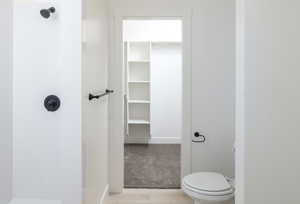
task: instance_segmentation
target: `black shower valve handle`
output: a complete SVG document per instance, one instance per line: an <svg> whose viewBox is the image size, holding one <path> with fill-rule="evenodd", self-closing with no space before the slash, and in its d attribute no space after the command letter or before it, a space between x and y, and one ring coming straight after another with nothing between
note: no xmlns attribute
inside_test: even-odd
<svg viewBox="0 0 300 204"><path fill-rule="evenodd" d="M46 97L44 101L44 107L45 107L47 111L51 112L55 112L56 111L60 108L61 102L59 97L55 95L50 95Z"/></svg>

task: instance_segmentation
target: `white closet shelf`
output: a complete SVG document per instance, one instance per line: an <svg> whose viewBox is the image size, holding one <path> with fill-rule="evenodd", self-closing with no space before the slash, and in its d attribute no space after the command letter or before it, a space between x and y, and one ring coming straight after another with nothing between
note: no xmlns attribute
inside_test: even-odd
<svg viewBox="0 0 300 204"><path fill-rule="evenodd" d="M150 124L150 121L144 120L130 120L129 119L128 124Z"/></svg>
<svg viewBox="0 0 300 204"><path fill-rule="evenodd" d="M150 60L128 60L129 63L150 63Z"/></svg>
<svg viewBox="0 0 300 204"><path fill-rule="evenodd" d="M133 103L146 104L150 104L150 101L148 100L129 100L128 103L132 103L135 104Z"/></svg>
<svg viewBox="0 0 300 204"><path fill-rule="evenodd" d="M139 81L135 80L137 81L128 81L128 83L150 83L150 81L141 81L143 80Z"/></svg>
<svg viewBox="0 0 300 204"><path fill-rule="evenodd" d="M182 42L180 41L151 41L152 44L182 44Z"/></svg>

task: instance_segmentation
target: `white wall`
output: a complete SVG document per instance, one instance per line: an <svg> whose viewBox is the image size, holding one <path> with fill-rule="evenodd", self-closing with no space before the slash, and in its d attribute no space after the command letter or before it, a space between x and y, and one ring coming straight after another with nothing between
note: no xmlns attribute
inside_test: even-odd
<svg viewBox="0 0 300 204"><path fill-rule="evenodd" d="M182 49L181 44L169 43L171 44L160 43L156 44L152 44L151 65L151 138L150 143L181 143L182 133Z"/></svg>
<svg viewBox="0 0 300 204"><path fill-rule="evenodd" d="M14 106L14 170L13 189L15 198L25 199L29 198L36 199L60 201L64 204L81 204L81 0L54 1L50 2L35 0L30 1L14 0L14 81ZM57 94L61 99L61 108L56 112L47 112L43 105L44 98L51 94ZM47 20L41 17L39 13L40 9L49 7L54 5L57 10L55 14Z"/></svg>
<svg viewBox="0 0 300 204"><path fill-rule="evenodd" d="M151 100L151 138L149 143L181 143L182 109L182 52L180 43L182 40L182 20L127 20L123 22L123 41L133 41L154 42L151 47L151 84L150 82L151 92L150 96ZM156 43L158 42L165 42L163 43ZM167 42L174 42L172 43L165 43Z"/></svg>
<svg viewBox="0 0 300 204"><path fill-rule="evenodd" d="M234 147L235 153L235 180L236 188L235 197L235 201L237 204L241 203L245 203L244 197L245 183L244 184L245 176L245 162L244 157L245 153L244 146L244 118L244 99L245 101L244 92L244 68L243 70L244 62L244 12L243 8L245 2L237 0L236 3L236 105L235 109L236 121L235 132L236 134Z"/></svg>
<svg viewBox="0 0 300 204"><path fill-rule="evenodd" d="M107 5L106 0L85 0L83 3L83 32L84 36L83 53L82 81L83 85L82 90L82 115L83 119L82 123L83 143L83 204L99 204L102 196L104 196L107 189L108 181L108 101L109 97L107 96L98 100L90 101L88 99L88 94L91 93L96 94L104 92L107 87L107 80L108 42Z"/></svg>
<svg viewBox="0 0 300 204"><path fill-rule="evenodd" d="M182 24L180 20L126 20L124 21L123 22L123 37L124 41L152 41L161 42L159 41L166 42L181 42L182 40L181 24Z"/></svg>
<svg viewBox="0 0 300 204"><path fill-rule="evenodd" d="M202 6L193 10L192 35L192 134L197 131L206 136L206 143L192 143L192 171L212 171L219 172L227 176L234 177L234 155L233 148L235 132L235 1L231 0L224 1L214 0L202 1Z"/></svg>
<svg viewBox="0 0 300 204"><path fill-rule="evenodd" d="M149 1L145 0L110 0L111 13L117 8L126 9L131 9L138 11L150 9L159 10L163 10L163 8L180 9L192 9L192 36L192 66L193 82L198 85L192 89L197 93L199 87L201 87L200 93L204 93L203 101L201 101L201 105L195 106L198 110L193 110L195 117L201 118L205 123L194 123L193 128L191 132L199 129L205 133L206 132L213 137L215 141L219 141L215 144L220 148L215 148L209 153L205 155L207 159L211 158L210 153L213 153L218 160L210 160L212 165L210 169L232 176L234 167L234 155L232 151L234 136L235 119L234 121L235 86L234 82L235 72L234 66L235 60L234 40L235 4L234 0L221 1L219 0L156 0ZM201 164L197 158L199 154L193 154L192 158L194 165L192 171L200 171ZM197 145L192 148L195 150L201 150L202 145ZM215 102L207 96L214 95ZM184 135L187 137L192 137L192 135ZM224 140L226 145L221 145ZM210 118L209 122L206 118ZM195 114L196 112L201 114Z"/></svg>
<svg viewBox="0 0 300 204"><path fill-rule="evenodd" d="M299 171L300 167L299 156L299 119L300 92L298 90L300 79L299 58L300 34L299 19L300 1L244 0L239 2L244 4L239 17L243 18L242 27L240 31L243 56L242 62L238 68L244 72L242 80L244 88L239 97L244 100L244 107L241 105L239 111L244 111L244 126L240 135L237 135L237 139L244 141L244 146L238 146L238 149L242 148L245 152L243 159L245 167L239 166L244 172L244 195L237 194L239 199L244 196L244 204L261 204L270 203L274 204L291 203L299 203Z"/></svg>
<svg viewBox="0 0 300 204"><path fill-rule="evenodd" d="M12 197L12 131L12 4L11 0L2 0L0 3L0 25L1 29L0 36L0 90L1 95L0 106L0 169L0 203L5 204L9 202Z"/></svg>

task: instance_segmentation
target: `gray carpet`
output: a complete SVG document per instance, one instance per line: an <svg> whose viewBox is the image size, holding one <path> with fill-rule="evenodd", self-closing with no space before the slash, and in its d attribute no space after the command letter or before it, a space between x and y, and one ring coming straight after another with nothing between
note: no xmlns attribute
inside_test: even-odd
<svg viewBox="0 0 300 204"><path fill-rule="evenodd" d="M180 188L180 148L180 144L151 144L147 145L143 144L125 144L125 173L124 184L125 188L159 188L163 189L172 188Z"/></svg>

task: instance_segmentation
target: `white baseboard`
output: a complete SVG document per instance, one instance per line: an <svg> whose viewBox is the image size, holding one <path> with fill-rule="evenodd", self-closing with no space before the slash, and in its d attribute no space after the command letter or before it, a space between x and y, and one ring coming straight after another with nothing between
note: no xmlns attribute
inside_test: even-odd
<svg viewBox="0 0 300 204"><path fill-rule="evenodd" d="M101 197L97 200L99 200L98 204L106 204L107 202L107 201L109 194L109 185L106 185L106 186L103 193L101 193L103 194L98 197Z"/></svg>
<svg viewBox="0 0 300 204"><path fill-rule="evenodd" d="M160 137L162 138L156 137L154 137L150 139L149 144L181 144L181 138L171 137Z"/></svg>
<svg viewBox="0 0 300 204"><path fill-rule="evenodd" d="M12 199L12 201L8 204L62 204L62 201L60 200L49 200L33 199L25 199L15 198L17 199Z"/></svg>
<svg viewBox="0 0 300 204"><path fill-rule="evenodd" d="M148 144L149 142L149 138L145 138L131 137L125 137L125 143L128 144Z"/></svg>
<svg viewBox="0 0 300 204"><path fill-rule="evenodd" d="M168 137L164 138L163 137L159 138L157 137L155 138L126 138L125 141L126 144L181 144L181 139L179 138Z"/></svg>

